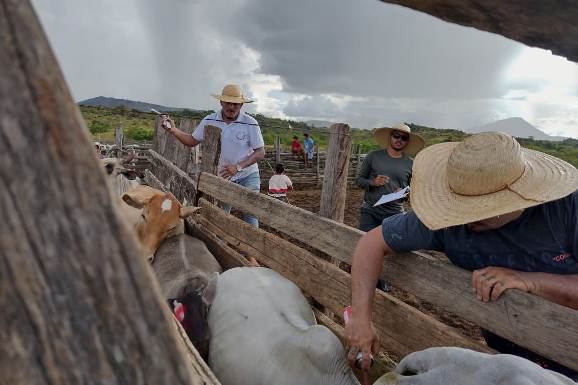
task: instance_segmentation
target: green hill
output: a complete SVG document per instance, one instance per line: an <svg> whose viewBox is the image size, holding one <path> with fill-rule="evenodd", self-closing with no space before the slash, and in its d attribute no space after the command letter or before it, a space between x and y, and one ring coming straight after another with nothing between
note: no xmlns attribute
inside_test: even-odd
<svg viewBox="0 0 578 385"><path fill-rule="evenodd" d="M123 125L125 137L131 140L151 140L153 135L156 116L152 113L148 113L122 107L110 108L87 106L79 106L83 117L90 132L95 140L106 142L113 142L115 128L119 125ZM261 127L266 146L273 146L275 136L280 135L282 146L288 149L294 135L302 140L304 132L308 132L322 150L326 149L328 141L328 132L327 128L310 127L307 123L267 117L258 113L255 117ZM565 160L578 168L578 139L567 139L563 141L549 141L517 138L522 146L547 153ZM410 124L412 131L420 134L425 140L427 146L441 142L460 141L470 135L461 131L450 129L440 129L412 124ZM353 128L352 133L353 147L359 147L362 153L379 148L373 140L372 131ZM183 110L179 112L179 116L173 115L177 125L182 118L191 118L200 120L212 111Z"/></svg>

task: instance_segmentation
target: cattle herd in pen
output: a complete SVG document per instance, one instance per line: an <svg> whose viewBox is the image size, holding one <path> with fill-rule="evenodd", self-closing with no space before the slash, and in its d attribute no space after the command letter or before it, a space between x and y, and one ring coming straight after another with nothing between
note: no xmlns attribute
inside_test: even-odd
<svg viewBox="0 0 578 385"><path fill-rule="evenodd" d="M126 162L119 158L101 159L112 197L117 203L121 215L133 231L140 246L140 255L150 263L159 283L163 296L197 350L223 385L288 384L356 384L360 383L348 365L345 350L340 341L327 327L317 324L309 303L296 285L273 270L262 267L241 267L224 271L203 242L184 232L184 219L198 211L198 207L182 206L173 195L141 184L137 175L125 166ZM548 384L555 385L576 384L572 381L521 358L508 355L491 355L453 347L429 349L411 354L403 359L394 371L379 378L373 385L417 385Z"/></svg>

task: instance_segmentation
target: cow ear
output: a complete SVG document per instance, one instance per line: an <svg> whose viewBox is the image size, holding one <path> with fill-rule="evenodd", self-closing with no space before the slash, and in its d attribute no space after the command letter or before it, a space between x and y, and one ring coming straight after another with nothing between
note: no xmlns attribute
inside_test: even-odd
<svg viewBox="0 0 578 385"><path fill-rule="evenodd" d="M181 207L180 212L180 218L185 218L190 216L202 208L198 207L192 206L184 206L186 207Z"/></svg>
<svg viewBox="0 0 578 385"><path fill-rule="evenodd" d="M202 296L203 303L207 306L211 306L214 301L216 295L217 289L217 284L219 275L220 274L215 272L211 276L208 281L206 286L203 291Z"/></svg>
<svg viewBox="0 0 578 385"><path fill-rule="evenodd" d="M160 191L152 188L148 186L141 185L130 190L123 194L122 199L128 205L139 209L144 207L154 196L160 194L164 194Z"/></svg>

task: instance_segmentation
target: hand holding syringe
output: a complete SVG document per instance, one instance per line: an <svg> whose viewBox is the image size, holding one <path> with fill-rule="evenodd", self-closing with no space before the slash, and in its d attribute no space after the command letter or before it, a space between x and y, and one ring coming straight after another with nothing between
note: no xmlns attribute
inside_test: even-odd
<svg viewBox="0 0 578 385"><path fill-rule="evenodd" d="M171 131L172 125L172 121L167 114L162 113L152 108L151 107L151 112L152 112L160 116L161 120L161 125L165 130L170 131Z"/></svg>

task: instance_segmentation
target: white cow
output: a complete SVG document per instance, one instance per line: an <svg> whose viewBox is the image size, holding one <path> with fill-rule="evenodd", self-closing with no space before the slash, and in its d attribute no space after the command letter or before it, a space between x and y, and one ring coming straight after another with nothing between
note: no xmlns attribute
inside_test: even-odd
<svg viewBox="0 0 578 385"><path fill-rule="evenodd" d="M436 347L413 353L405 357L396 368L394 372L388 374L379 379L374 385L493 385L577 385L574 381L558 373L544 369L538 365L523 358L511 355L503 354L492 355L455 347Z"/></svg>
<svg viewBox="0 0 578 385"><path fill-rule="evenodd" d="M133 170L129 170L123 166L123 160L118 158L103 158L101 161L108 176L109 185L115 196L121 196L130 189L137 187L140 183L137 173Z"/></svg>
<svg viewBox="0 0 578 385"><path fill-rule="evenodd" d="M317 324L310 306L297 286L274 271L259 267L243 267L229 270L220 275L217 281L216 295L209 313L210 342L209 365L219 380L224 385L350 385L359 384L347 363L343 346L336 336L326 327Z"/></svg>

